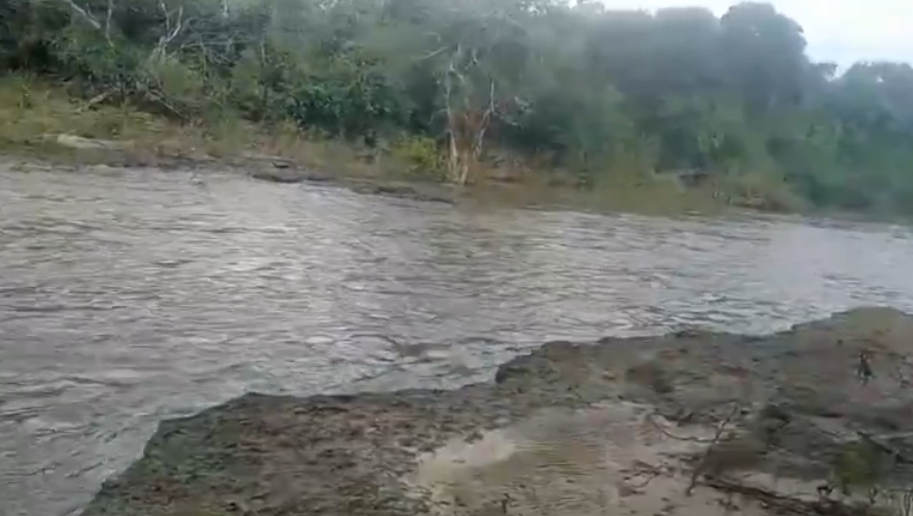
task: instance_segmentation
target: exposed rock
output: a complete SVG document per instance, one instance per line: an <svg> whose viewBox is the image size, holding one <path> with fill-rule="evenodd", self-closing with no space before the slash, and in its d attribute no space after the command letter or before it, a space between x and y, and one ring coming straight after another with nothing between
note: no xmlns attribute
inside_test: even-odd
<svg viewBox="0 0 913 516"><path fill-rule="evenodd" d="M763 337L689 331L655 338L605 339L593 346L553 341L500 367L493 382L448 391L426 390L302 398L248 395L191 417L163 422L138 462L102 488L83 515L176 516L238 514L275 515L580 515L606 514L606 508L634 516L752 514L862 514L867 485L908 485L906 468L913 446L905 430L913 427L913 395L907 385L907 357L913 349L913 317L888 309L860 309ZM837 501L822 497L833 485L852 487L850 496ZM847 467L848 457L868 457Z"/></svg>

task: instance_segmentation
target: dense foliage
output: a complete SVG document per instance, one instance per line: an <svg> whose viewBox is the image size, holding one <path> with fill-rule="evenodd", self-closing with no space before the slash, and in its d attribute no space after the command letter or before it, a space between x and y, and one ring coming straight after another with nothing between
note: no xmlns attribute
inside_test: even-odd
<svg viewBox="0 0 913 516"><path fill-rule="evenodd" d="M230 111L265 124L282 120L331 135L374 143L403 137L433 144L445 158L451 180L471 180L470 164L499 152L523 157L594 183L614 174L666 174L696 171L720 184L739 185L745 195L777 196L780 191L793 192L816 205L855 209L913 210L913 67L904 63L857 63L838 76L835 64L810 61L801 27L766 3L741 3L719 18L703 8L670 8L654 13L606 10L596 1L521 0L5 0L0 7L0 64L3 70L24 70L65 80L87 98L123 98L174 117L192 120Z"/></svg>

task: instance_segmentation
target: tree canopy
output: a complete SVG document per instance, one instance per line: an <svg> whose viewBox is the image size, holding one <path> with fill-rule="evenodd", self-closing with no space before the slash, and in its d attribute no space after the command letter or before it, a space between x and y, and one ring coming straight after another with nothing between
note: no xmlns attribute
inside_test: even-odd
<svg viewBox="0 0 913 516"><path fill-rule="evenodd" d="M740 188L790 192L815 205L848 209L913 211L913 68L905 62L859 62L838 75L836 64L815 62L808 56L802 27L767 3L740 3L720 17L701 7L664 9L654 12L608 10L597 1L510 0L8 0L0 5L0 66L4 70L25 70L66 81L85 96L118 95L174 117L191 118L226 108L256 122L290 121L308 130L371 143L406 136L430 140L447 160L449 180L471 181L472 167L495 151L507 151L591 182L621 173L668 174L695 171Z"/></svg>

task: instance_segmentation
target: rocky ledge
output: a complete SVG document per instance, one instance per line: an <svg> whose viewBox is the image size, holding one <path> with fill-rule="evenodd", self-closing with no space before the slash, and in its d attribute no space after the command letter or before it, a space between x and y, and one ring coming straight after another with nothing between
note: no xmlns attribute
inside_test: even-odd
<svg viewBox="0 0 913 516"><path fill-rule="evenodd" d="M913 346L913 317L890 309L865 307L764 337L690 331L652 338L604 339L592 345L553 341L500 367L493 382L449 391L424 390L301 398L248 395L188 418L163 422L139 461L103 487L82 515L153 516L278 515L595 515L850 514L909 514L913 488L909 469L913 459L913 390L908 387Z"/></svg>

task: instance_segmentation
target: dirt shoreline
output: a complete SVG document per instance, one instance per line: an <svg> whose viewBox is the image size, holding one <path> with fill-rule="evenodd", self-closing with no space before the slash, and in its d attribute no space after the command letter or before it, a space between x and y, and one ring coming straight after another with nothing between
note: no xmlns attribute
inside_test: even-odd
<svg viewBox="0 0 913 516"><path fill-rule="evenodd" d="M172 173L178 172L197 173L205 180L205 174L211 171L236 173L252 180L284 184L322 184L336 186L367 194L411 199L421 201L454 204L464 198L467 191L448 185L406 180L401 178L377 176L362 176L328 173L305 166L286 157L251 153L242 153L231 156L214 157L204 153L179 155L138 152L129 147L119 147L120 143L100 140L80 139L73 145L82 145L86 147L69 147L53 141L45 146L0 155L0 164L5 168L22 172L51 169L74 171L94 168L107 170L150 168ZM46 151L49 144L55 151Z"/></svg>
<svg viewBox="0 0 913 516"><path fill-rule="evenodd" d="M532 174L525 178L495 171L481 175L478 183L462 186L434 181L406 171L407 165L396 166L387 156L380 165L380 158L351 150L344 160L328 160L290 152L287 148L278 155L238 149L208 153L204 145L194 146L194 141L178 143L170 142L95 139L57 133L41 135L13 145L0 145L0 165L25 171L52 167L63 170L82 170L88 167L109 167L109 171L120 169L156 169L172 173L194 172L203 178L208 171L234 171L253 180L285 184L318 184L336 186L360 193L429 202L553 210L566 210L597 212L629 212L651 215L700 214L705 215L766 213L752 206L726 203L702 189L686 188L671 181L657 181L649 184L619 185L593 190L579 187L571 177Z"/></svg>
<svg viewBox="0 0 913 516"><path fill-rule="evenodd" d="M736 511L746 514L902 514L894 511L911 487L908 461L913 455L913 391L908 386L909 356L913 349L913 317L887 308L862 308L763 337L693 331L651 338L603 339L594 345L552 342L500 366L494 381L449 391L423 390L300 398L250 394L184 419L163 421L139 460L120 476L107 482L82 514L86 516L343 515L597 515L612 507L618 514L711 516Z"/></svg>

